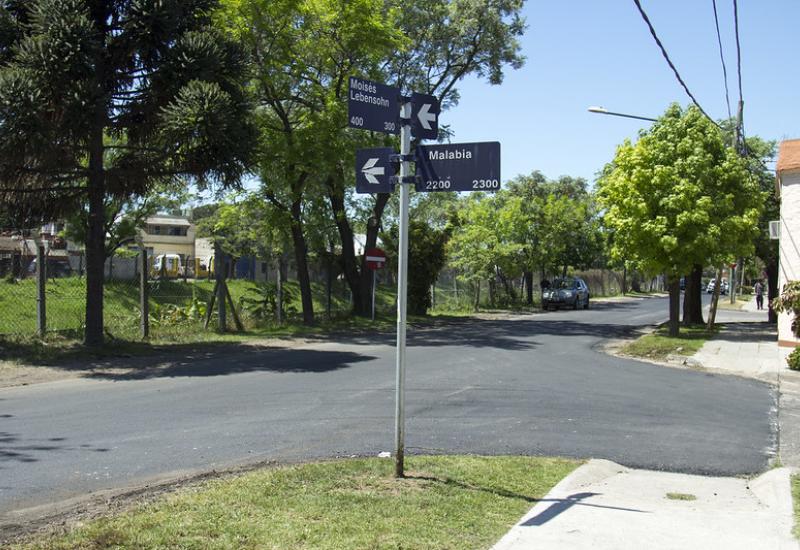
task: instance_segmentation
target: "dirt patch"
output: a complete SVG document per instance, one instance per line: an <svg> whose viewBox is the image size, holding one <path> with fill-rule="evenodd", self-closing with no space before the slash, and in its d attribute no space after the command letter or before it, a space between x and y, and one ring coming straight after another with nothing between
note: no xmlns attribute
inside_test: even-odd
<svg viewBox="0 0 800 550"><path fill-rule="evenodd" d="M321 341L301 338L254 339L242 342L218 344L218 343L187 345L163 346L153 349L151 353L134 355L122 353L117 356L105 356L101 358L73 359L51 365L29 365L11 361L0 361L0 388L30 385L64 380L85 378L92 379L109 379L144 378L157 376L178 364L185 365L195 361L201 361L222 357L228 358L273 349L295 349L321 343Z"/></svg>
<svg viewBox="0 0 800 550"><path fill-rule="evenodd" d="M0 388L4 387L23 386L81 377L81 372L69 371L53 367L20 365L10 362L4 361L0 363Z"/></svg>

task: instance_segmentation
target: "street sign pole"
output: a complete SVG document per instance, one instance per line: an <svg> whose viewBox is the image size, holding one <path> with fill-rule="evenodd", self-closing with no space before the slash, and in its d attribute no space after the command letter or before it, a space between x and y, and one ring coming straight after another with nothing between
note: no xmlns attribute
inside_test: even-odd
<svg viewBox="0 0 800 550"><path fill-rule="evenodd" d="M410 175L410 163L407 159L411 152L411 103L406 99L401 106L401 156L402 160L400 164L400 208L398 258L397 343L396 388L395 464L395 477L402 478L404 474L404 395L406 356L406 316L407 294L409 201L410 191L406 178Z"/></svg>
<svg viewBox="0 0 800 550"><path fill-rule="evenodd" d="M372 285L372 301L371 316L371 320L374 321L375 319L375 312L376 280L376 270L373 270Z"/></svg>

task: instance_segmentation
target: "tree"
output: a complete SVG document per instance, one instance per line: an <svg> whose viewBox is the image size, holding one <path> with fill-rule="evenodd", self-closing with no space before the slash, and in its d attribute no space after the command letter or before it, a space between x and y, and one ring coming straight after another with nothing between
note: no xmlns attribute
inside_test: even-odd
<svg viewBox="0 0 800 550"><path fill-rule="evenodd" d="M620 146L612 163L607 166L598 182L598 198L605 211L604 222L614 233L612 257L630 260L647 273L667 274L670 294L670 334L676 336L679 331L679 279L697 266L711 262L717 265L725 259L747 254L752 247L752 240L757 230L763 197L745 162L733 149L726 147L720 130L693 105L685 110L673 104L649 130L643 131L635 145L628 140Z"/></svg>
<svg viewBox="0 0 800 550"><path fill-rule="evenodd" d="M155 185L186 176L203 185L214 180L226 185L236 183L246 169L253 133L241 79L246 60L241 49L212 26L213 0L35 0L27 2L4 1L0 6L0 56L4 61L0 70L0 200L12 204L20 219L47 219L71 213L82 200L88 205L86 244L87 284L85 344L95 346L103 342L103 267L106 250L106 208L109 198L121 199L144 194Z"/></svg>
<svg viewBox="0 0 800 550"><path fill-rule="evenodd" d="M409 313L416 315L425 315L432 305L431 286L437 281L440 270L445 266L446 256L446 245L450 235L448 230L444 230L430 227L427 223L413 219L409 224L409 245L407 303ZM398 255L398 226L393 226L389 232L383 234L383 240L391 258L396 262Z"/></svg>
<svg viewBox="0 0 800 550"><path fill-rule="evenodd" d="M384 50L383 56L372 65L362 66L359 75L368 76L397 86L406 92L422 92L437 96L444 110L456 106L459 98L457 83L469 74L484 78L494 85L502 84L505 67L518 68L523 64L518 38L524 31L525 23L520 14L523 0L386 0L386 5L397 14L397 22L405 39L403 48ZM352 188L352 156L346 156L328 180L328 196L341 239L344 275L354 298L354 311L360 315L369 315L369 298L371 291L371 276L363 260L356 257L352 238L355 226L362 227L366 234L366 247L375 247L390 194L384 193L376 194L374 198L367 199L366 218L355 219L351 213L360 211L349 207L348 194ZM338 97L344 106L346 90L341 89ZM442 127L440 133L448 136L448 128Z"/></svg>
<svg viewBox="0 0 800 550"><path fill-rule="evenodd" d="M341 178L342 165L350 168L353 158L353 138L347 132L346 103L348 75L374 73L379 61L405 45L396 27L397 10L386 8L383 0L224 0L226 27L248 46L255 60L251 76L253 93L258 106L257 116L261 145L258 155L258 170L263 198L285 214L288 219L301 293L304 324L313 324L314 316L309 270L309 226L326 227L315 215L331 218L330 210L320 204L327 194L333 177ZM352 252L352 231L347 237L350 242L344 253ZM363 135L356 139L369 142L369 136Z"/></svg>
<svg viewBox="0 0 800 550"><path fill-rule="evenodd" d="M448 248L452 266L459 271L464 279L477 285L475 307L477 311L480 294L480 282L489 280L490 286L498 275L507 284L508 276L516 276L522 273L524 246L517 237L528 222L523 213L523 200L519 197L511 195L501 191L493 195L485 195L481 193L472 194L457 215ZM510 298L514 295L509 291ZM506 285L507 293L510 287Z"/></svg>
<svg viewBox="0 0 800 550"><path fill-rule="evenodd" d="M513 237L524 249L524 271L526 282L528 304L533 303L532 272L538 268L543 279L546 273L560 273L564 276L569 266L581 268L591 265L598 257L602 248L602 238L593 197L588 191L585 179L562 176L555 180L548 180L538 170L529 175L518 177L507 185L507 192L521 199L520 215L525 219Z"/></svg>
<svg viewBox="0 0 800 550"><path fill-rule="evenodd" d="M778 271L779 249L777 240L769 239L769 222L780 219L780 200L775 191L775 182L774 173L765 167L764 160L774 158L776 151L775 143L771 141L765 141L757 137L746 138L747 159L750 169L757 179L763 196L765 197L763 210L759 222L758 234L755 240L755 253L764 263L767 275L768 285L769 323L777 323L777 315L772 306L772 301L779 296L778 281Z"/></svg>

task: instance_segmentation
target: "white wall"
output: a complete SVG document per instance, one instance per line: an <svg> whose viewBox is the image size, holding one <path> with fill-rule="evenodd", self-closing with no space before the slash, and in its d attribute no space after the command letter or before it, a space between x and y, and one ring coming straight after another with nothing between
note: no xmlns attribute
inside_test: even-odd
<svg viewBox="0 0 800 550"><path fill-rule="evenodd" d="M780 292L787 281L800 280L800 172L781 173L781 223L779 244L780 248L779 278L778 291ZM778 340L783 345L798 345L800 341L793 334L791 330L791 317L788 313L779 314L778 327Z"/></svg>

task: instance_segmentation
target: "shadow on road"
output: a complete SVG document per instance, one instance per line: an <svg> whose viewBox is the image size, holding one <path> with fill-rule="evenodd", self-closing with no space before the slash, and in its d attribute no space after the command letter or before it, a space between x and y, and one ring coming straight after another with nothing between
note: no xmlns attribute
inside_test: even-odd
<svg viewBox="0 0 800 550"><path fill-rule="evenodd" d="M198 350L185 354L177 353L158 358L141 358L117 359L79 367L90 372L85 376L90 378L116 380L137 380L167 377L195 377L218 376L250 372L317 373L339 370L360 362L372 360L373 356L350 352L306 349L296 349L249 345L228 346L228 349Z"/></svg>
<svg viewBox="0 0 800 550"><path fill-rule="evenodd" d="M23 463L38 462L40 453L64 452L73 452L77 451L88 452L109 452L109 448L91 446L86 444L77 446L65 444L65 438L57 437L52 438L23 440L19 434L4 431L0 431L0 469L4 469L2 464L8 462L19 462Z"/></svg>
<svg viewBox="0 0 800 550"><path fill-rule="evenodd" d="M55 362L42 362L38 364L89 378L112 380L137 380L161 377L194 377L217 376L256 371L275 372L318 373L339 370L354 364L376 358L356 350L313 349L315 345L335 343L344 345L395 346L395 332L359 331L305 336L300 348L293 348L290 340L285 346L259 342L186 344L150 348L148 355L94 358L76 358ZM500 318L450 317L436 317L427 322L408 325L408 345L412 347L443 347L492 348L507 351L529 351L543 346L542 336L604 338L620 338L631 334L642 323L620 324L605 322L606 313L623 313L613 318L618 319L637 307L636 302L593 303L589 311L566 311ZM5 347L4 355L13 354L13 348ZM579 347L585 344L574 342Z"/></svg>

